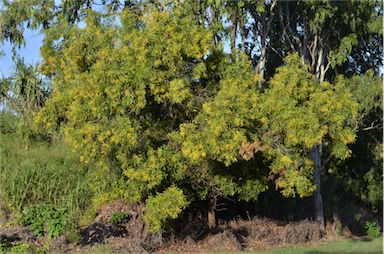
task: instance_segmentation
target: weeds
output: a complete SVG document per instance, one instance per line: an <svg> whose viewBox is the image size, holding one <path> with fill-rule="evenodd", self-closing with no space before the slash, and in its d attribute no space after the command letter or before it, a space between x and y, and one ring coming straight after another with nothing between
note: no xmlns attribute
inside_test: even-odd
<svg viewBox="0 0 384 254"><path fill-rule="evenodd" d="M23 211L22 224L27 225L33 230L35 234L41 236L46 235L50 238L55 238L63 234L65 226L66 220L66 216L67 212L65 208L58 209L49 204L38 204L27 209Z"/></svg>
<svg viewBox="0 0 384 254"><path fill-rule="evenodd" d="M381 236L380 227L377 222L378 221L372 220L370 220L365 222L365 227L366 235L370 238L372 239L377 238Z"/></svg>
<svg viewBox="0 0 384 254"><path fill-rule="evenodd" d="M115 225L122 223L128 218L129 214L127 212L123 211L117 211L119 212L114 212L111 217L109 221L110 224Z"/></svg>
<svg viewBox="0 0 384 254"><path fill-rule="evenodd" d="M0 196L2 205L8 208L16 215L16 219L24 220L24 223L32 226L37 234L44 232L53 237L60 235L63 231L72 229L78 226L79 218L90 205L92 194L89 190L89 185L88 168L79 163L78 157L73 153L69 149L63 142L57 142L50 144L47 142L27 142L11 134L7 134L0 137L1 154L0 189ZM47 230L45 232L42 228L43 221L37 221L41 219L49 221ZM66 223L63 222L65 216Z"/></svg>

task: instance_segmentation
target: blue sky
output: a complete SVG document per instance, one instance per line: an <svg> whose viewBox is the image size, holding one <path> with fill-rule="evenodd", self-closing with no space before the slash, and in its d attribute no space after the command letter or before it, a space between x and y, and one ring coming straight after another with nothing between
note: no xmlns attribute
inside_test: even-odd
<svg viewBox="0 0 384 254"><path fill-rule="evenodd" d="M26 29L24 34L26 42L25 47L21 46L18 52L20 56L24 58L25 62L33 65L40 61L40 57L39 50L42 44L43 37L38 30L34 30ZM4 54L0 59L1 63L0 68L0 76L9 76L14 70L14 65L12 59L12 45L8 42L3 43L5 44L1 44L1 49Z"/></svg>

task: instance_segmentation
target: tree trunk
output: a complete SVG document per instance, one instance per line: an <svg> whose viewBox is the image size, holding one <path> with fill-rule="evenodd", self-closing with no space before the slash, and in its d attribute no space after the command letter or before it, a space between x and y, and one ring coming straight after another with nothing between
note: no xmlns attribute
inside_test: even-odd
<svg viewBox="0 0 384 254"><path fill-rule="evenodd" d="M208 226L210 229L216 227L216 223L215 206L215 199L211 197L208 200Z"/></svg>
<svg viewBox="0 0 384 254"><path fill-rule="evenodd" d="M241 51L244 52L245 52L245 37L246 39L245 31L244 18L243 18L241 19L240 20L239 24L240 28L239 26L241 37Z"/></svg>
<svg viewBox="0 0 384 254"><path fill-rule="evenodd" d="M259 60L256 73L258 73L264 81L265 75L265 71L266 57L266 47L264 39L262 37L261 49L260 60ZM263 81L258 81L258 88L261 89L262 87L262 83Z"/></svg>
<svg viewBox="0 0 384 254"><path fill-rule="evenodd" d="M313 148L313 157L315 169L314 170L314 180L316 185L316 189L313 196L314 207L314 211L315 219L319 226L320 231L323 232L325 231L325 224L323 207L323 203L321 191L321 161L322 145L321 144L317 145Z"/></svg>
<svg viewBox="0 0 384 254"><path fill-rule="evenodd" d="M265 76L265 70L267 51L268 42L267 39L271 30L272 23L274 18L274 7L276 6L277 0L276 0L271 3L271 5L269 11L269 16L267 19L267 13L264 13L260 22L261 26L261 29L259 30L260 36L260 58L256 66L256 73L260 75L263 80L264 80ZM259 81L258 84L258 88L262 90L262 82L264 81Z"/></svg>
<svg viewBox="0 0 384 254"><path fill-rule="evenodd" d="M209 15L210 13L209 21L208 21L210 26L213 26L216 21L217 23L216 17L216 13L212 5L211 7L210 5L209 10ZM219 35L215 32L214 37L214 44L217 45L218 45L221 39L220 39Z"/></svg>
<svg viewBox="0 0 384 254"><path fill-rule="evenodd" d="M314 212L315 218L319 226L320 232L325 232L325 223L324 214L323 201L321 191L321 180L322 158L322 144L320 140L320 143L313 148L314 172L314 180L316 185L316 189L313 196L314 208ZM316 75L321 85L324 81L325 75L326 70L324 69L325 55L324 57L325 51L321 45L318 54L318 59L316 69Z"/></svg>

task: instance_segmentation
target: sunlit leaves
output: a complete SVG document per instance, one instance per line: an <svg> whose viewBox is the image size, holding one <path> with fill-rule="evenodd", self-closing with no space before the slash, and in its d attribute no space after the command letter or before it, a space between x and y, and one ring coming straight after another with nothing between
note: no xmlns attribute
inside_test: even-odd
<svg viewBox="0 0 384 254"><path fill-rule="evenodd" d="M148 198L145 210L145 214L144 219L150 226L150 232L154 233L160 230L163 223L168 219L175 219L188 204L187 200L183 193L179 188L172 186L165 190L164 192L160 193L153 197Z"/></svg>
<svg viewBox="0 0 384 254"><path fill-rule="evenodd" d="M262 126L262 142L267 146L266 153L272 158L271 171L280 175L276 183L278 187L283 189L283 194L290 196L296 193L303 197L311 194L314 188L311 178L313 166L311 162L310 151L316 145L327 139L332 154L336 157L344 159L350 155L350 151L347 145L353 142L355 138L354 129L357 123L358 104L353 98L351 92L345 87L345 83L340 80L334 84L326 82L320 84L313 75L307 71L307 67L302 65L297 55L289 55L286 60L286 64L278 69L276 74L270 82L271 86L261 97L259 114Z"/></svg>
<svg viewBox="0 0 384 254"><path fill-rule="evenodd" d="M197 161L207 157L223 162L228 166L237 161L239 153L239 146L243 143L247 141L247 135L244 128L249 125L253 115L254 110L257 105L258 95L256 84L258 77L254 75L248 61L244 59L228 66L219 85L220 89L213 99L206 101L202 106L202 110L192 123L182 125L180 129L180 135L182 140L182 151L185 156L193 161Z"/></svg>

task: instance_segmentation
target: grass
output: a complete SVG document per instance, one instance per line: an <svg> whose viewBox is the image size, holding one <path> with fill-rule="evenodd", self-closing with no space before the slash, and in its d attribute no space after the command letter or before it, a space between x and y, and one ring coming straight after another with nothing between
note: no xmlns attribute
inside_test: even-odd
<svg viewBox="0 0 384 254"><path fill-rule="evenodd" d="M381 237L370 241L354 240L345 240L336 242L326 243L318 245L310 246L296 246L279 248L271 250L260 252L252 252L250 253L273 254L321 254L376 254L383 254L383 238Z"/></svg>
<svg viewBox="0 0 384 254"><path fill-rule="evenodd" d="M383 254L383 238L377 238L371 241L351 240L344 240L336 242L333 242L310 246L293 246L273 249L271 250L259 252L225 252L223 253L232 254L247 253L254 254L258 253L263 254ZM127 252L117 252L113 250L110 246L102 244L97 244L86 250L78 250L81 252L75 252L75 253L98 254L104 253L107 254L117 253L122 254Z"/></svg>
<svg viewBox="0 0 384 254"><path fill-rule="evenodd" d="M0 190L0 195L3 201L8 208L16 212L21 212L24 207L41 203L49 203L55 205L60 205L64 203L71 206L84 206L86 202L86 184L85 177L88 170L80 165L78 157L70 151L68 147L62 143L57 143L51 144L40 142L28 143L14 135L2 135L0 139L1 149L1 166L0 179L1 183Z"/></svg>
<svg viewBox="0 0 384 254"><path fill-rule="evenodd" d="M0 206L9 209L12 213L15 222L19 221L27 209L36 205L49 204L58 209L64 208L67 212L65 222L66 227L69 231L74 230L77 226L77 222L85 209L89 206L91 195L89 188L88 168L80 164L78 155L72 152L64 143L59 141L50 143L34 141L29 142L19 137L17 134L0 134Z"/></svg>

